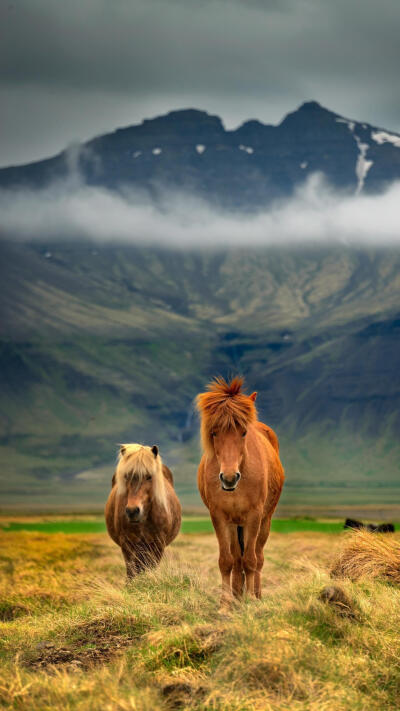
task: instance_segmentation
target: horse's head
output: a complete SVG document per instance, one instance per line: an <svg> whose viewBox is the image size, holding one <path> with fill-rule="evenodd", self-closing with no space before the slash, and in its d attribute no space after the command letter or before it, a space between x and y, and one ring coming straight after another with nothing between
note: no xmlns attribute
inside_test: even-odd
<svg viewBox="0 0 400 711"><path fill-rule="evenodd" d="M241 468L246 448L246 440L247 428L250 423L256 420L257 416L255 405L256 392L249 396L241 391L243 380L235 377L229 384L222 378L218 378L208 385L208 391L197 396L197 405L202 417L201 429L203 448L208 457L215 457L219 465L219 477L223 491L235 491L241 476Z"/></svg>
<svg viewBox="0 0 400 711"><path fill-rule="evenodd" d="M223 491L234 491L241 477L241 465L244 458L246 430L239 426L237 427L223 431L213 430L211 434L214 444L214 452L219 465L219 477Z"/></svg>
<svg viewBox="0 0 400 711"><path fill-rule="evenodd" d="M119 460L116 472L116 481L118 488L118 493L124 500L125 505L123 509L124 515L129 523L133 525L143 523L148 519L154 501L161 505L166 506L166 497L164 477L162 471L162 465L157 446L149 447L133 444L129 444L120 446Z"/></svg>

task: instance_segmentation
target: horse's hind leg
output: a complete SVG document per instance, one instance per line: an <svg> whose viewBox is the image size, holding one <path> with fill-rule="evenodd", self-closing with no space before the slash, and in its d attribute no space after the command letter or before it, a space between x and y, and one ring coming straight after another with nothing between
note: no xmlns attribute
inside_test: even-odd
<svg viewBox="0 0 400 711"><path fill-rule="evenodd" d="M259 513L255 512L248 516L244 529L244 544L243 565L245 573L246 583L246 592L251 597L256 595L255 591L257 567L256 544L258 538L260 527L260 518Z"/></svg>
<svg viewBox="0 0 400 711"><path fill-rule="evenodd" d="M264 555L263 550L268 538L270 530L271 522L271 517L270 517L263 520L261 524L260 531L257 540L256 545L256 549L257 567L255 575L255 595L259 600L261 597L261 572L263 567L264 561Z"/></svg>
<svg viewBox="0 0 400 711"><path fill-rule="evenodd" d="M244 549L243 528L240 526L234 526L231 533L231 551L234 561L232 571L232 590L234 597L242 597L244 589L245 577L243 566L243 559L242 557Z"/></svg>

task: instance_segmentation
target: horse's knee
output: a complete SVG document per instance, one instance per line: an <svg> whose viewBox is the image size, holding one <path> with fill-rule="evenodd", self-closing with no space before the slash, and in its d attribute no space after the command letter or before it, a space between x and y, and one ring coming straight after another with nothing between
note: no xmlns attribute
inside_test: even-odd
<svg viewBox="0 0 400 711"><path fill-rule="evenodd" d="M256 554L257 564L257 569L259 572L262 568L264 563L264 556L263 552L261 552Z"/></svg>
<svg viewBox="0 0 400 711"><path fill-rule="evenodd" d="M243 557L243 567L246 573L253 572L255 572L257 568L257 558L254 552L245 552L244 556Z"/></svg>
<svg viewBox="0 0 400 711"><path fill-rule="evenodd" d="M233 556L230 554L224 553L219 556L219 566L221 574L226 575L230 574L231 573L234 561Z"/></svg>
<svg viewBox="0 0 400 711"><path fill-rule="evenodd" d="M235 572L239 572L243 570L243 561L241 556L237 557L234 557L233 562L233 571Z"/></svg>

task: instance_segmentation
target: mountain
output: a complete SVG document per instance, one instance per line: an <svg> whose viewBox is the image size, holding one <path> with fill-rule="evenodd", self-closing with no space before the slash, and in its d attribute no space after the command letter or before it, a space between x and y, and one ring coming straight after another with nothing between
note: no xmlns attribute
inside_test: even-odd
<svg viewBox="0 0 400 711"><path fill-rule="evenodd" d="M389 183L400 178L400 135L364 123L350 120L324 108L311 100L286 117L278 126L266 125L256 120L247 121L236 130L225 130L220 118L195 109L175 111L130 127L120 129L64 151L55 157L22 166L0 169L0 188L43 187L56 180L62 180L78 170L84 183L115 189L130 187L156 201L166 189L190 192L220 206L249 210L264 206L273 200L289 197L310 173L321 172L332 186L347 194L382 191Z"/></svg>
<svg viewBox="0 0 400 711"><path fill-rule="evenodd" d="M192 400L214 374L245 374L249 391L257 390L260 416L278 431L287 478L283 502L292 503L391 504L399 495L400 356L400 252L394 249L302 248L267 248L203 252L69 242L23 244L5 240L0 243L0 298L2 307L0 353L1 505L26 508L97 509L105 501L118 442L131 440L158 443L167 462L172 466L183 504L196 504L196 468L199 457L198 426Z"/></svg>

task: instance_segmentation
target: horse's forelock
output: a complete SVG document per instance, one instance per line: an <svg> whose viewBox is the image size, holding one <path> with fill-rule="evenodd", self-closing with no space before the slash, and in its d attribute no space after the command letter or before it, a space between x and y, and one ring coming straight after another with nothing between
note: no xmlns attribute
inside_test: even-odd
<svg viewBox="0 0 400 711"><path fill-rule="evenodd" d="M152 475L153 485L153 495L157 503L167 509L168 508L167 501L165 483L162 467L162 459L158 453L156 457L151 448L143 445L129 444L121 446L116 472L116 481L118 488L118 494L122 495L126 493L127 482L126 475L128 475L128 482L130 477L137 477L139 486L148 474Z"/></svg>
<svg viewBox="0 0 400 711"><path fill-rule="evenodd" d="M217 378L208 385L208 391L197 395L196 404L201 416L201 436L203 448L207 455L212 455L214 450L211 433L215 430L222 432L241 427L246 429L249 423L257 420L257 411L253 399L242 392L243 379L236 377L229 384L222 378Z"/></svg>

